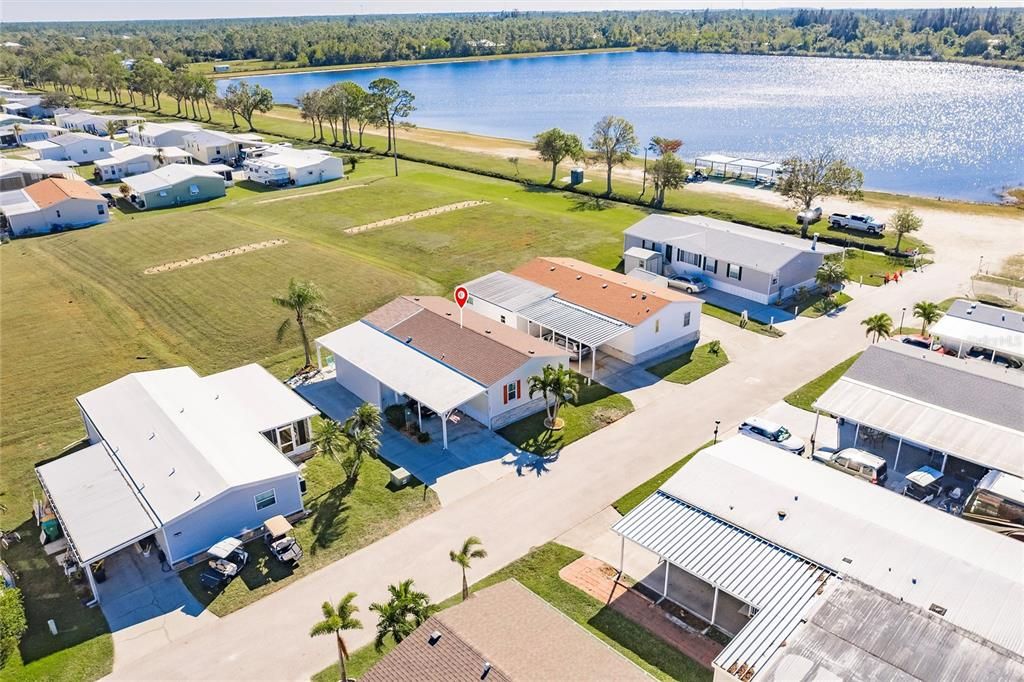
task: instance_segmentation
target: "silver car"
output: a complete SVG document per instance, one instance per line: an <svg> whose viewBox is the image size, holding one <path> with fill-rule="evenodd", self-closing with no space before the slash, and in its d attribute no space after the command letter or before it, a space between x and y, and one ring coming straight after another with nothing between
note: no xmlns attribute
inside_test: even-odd
<svg viewBox="0 0 1024 682"><path fill-rule="evenodd" d="M757 417L753 417L744 422L738 429L739 433L801 456L805 453L805 442L801 438L794 436L782 425Z"/></svg>
<svg viewBox="0 0 1024 682"><path fill-rule="evenodd" d="M673 276L670 280L670 286L684 291L691 294L702 292L707 289L706 281L700 275L692 274L684 274Z"/></svg>

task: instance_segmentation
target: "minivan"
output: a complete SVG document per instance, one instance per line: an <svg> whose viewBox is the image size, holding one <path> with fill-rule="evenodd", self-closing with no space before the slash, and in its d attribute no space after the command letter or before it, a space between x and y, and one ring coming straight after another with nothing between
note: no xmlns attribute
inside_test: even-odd
<svg viewBox="0 0 1024 682"><path fill-rule="evenodd" d="M752 417L744 422L738 429L739 433L798 455L803 455L805 448L805 443L801 438L794 436L782 425L757 417Z"/></svg>
<svg viewBox="0 0 1024 682"><path fill-rule="evenodd" d="M828 452L818 451L813 454L814 458L833 468L848 474L860 477L874 484L883 484L887 478L887 463L883 458L856 448L848 448L835 452Z"/></svg>

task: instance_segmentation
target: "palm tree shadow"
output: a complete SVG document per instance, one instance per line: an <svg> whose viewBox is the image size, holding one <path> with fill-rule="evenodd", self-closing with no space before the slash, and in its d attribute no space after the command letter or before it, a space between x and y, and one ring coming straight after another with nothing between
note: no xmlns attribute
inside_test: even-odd
<svg viewBox="0 0 1024 682"><path fill-rule="evenodd" d="M347 498L354 488L354 481L348 480L326 492L309 504L312 514L311 530L313 535L313 543L310 549L311 554L315 554L319 549L328 548L344 534L347 526L347 517L346 513L349 509Z"/></svg>
<svg viewBox="0 0 1024 682"><path fill-rule="evenodd" d="M603 211L611 207L611 203L605 198L598 196L578 196L572 200L572 205L569 210L575 212L598 211Z"/></svg>

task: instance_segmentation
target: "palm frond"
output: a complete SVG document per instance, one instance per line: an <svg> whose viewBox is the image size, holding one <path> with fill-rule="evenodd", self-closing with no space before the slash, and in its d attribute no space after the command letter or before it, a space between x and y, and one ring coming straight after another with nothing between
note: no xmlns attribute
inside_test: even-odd
<svg viewBox="0 0 1024 682"><path fill-rule="evenodd" d="M286 318L281 324L278 328L276 334L276 339L278 343L281 343L291 327L292 321L290 318Z"/></svg>

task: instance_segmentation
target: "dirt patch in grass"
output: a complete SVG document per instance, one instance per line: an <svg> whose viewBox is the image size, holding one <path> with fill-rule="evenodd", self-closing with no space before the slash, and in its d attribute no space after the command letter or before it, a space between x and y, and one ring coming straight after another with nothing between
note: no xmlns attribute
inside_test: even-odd
<svg viewBox="0 0 1024 682"><path fill-rule="evenodd" d="M310 192L256 201L255 204L259 205L299 199L326 194L345 191L366 186L365 184L355 184L336 188L314 192Z"/></svg>
<svg viewBox="0 0 1024 682"><path fill-rule="evenodd" d="M345 234L356 234L381 227L407 222L467 208L485 205L489 202L473 200L455 203L390 218L349 228L345 230Z"/></svg>
<svg viewBox="0 0 1024 682"><path fill-rule="evenodd" d="M248 244L225 250L183 260L163 264L145 269L143 273L149 275L165 272L220 259L286 244L288 240L280 239L273 239L266 241Z"/></svg>

